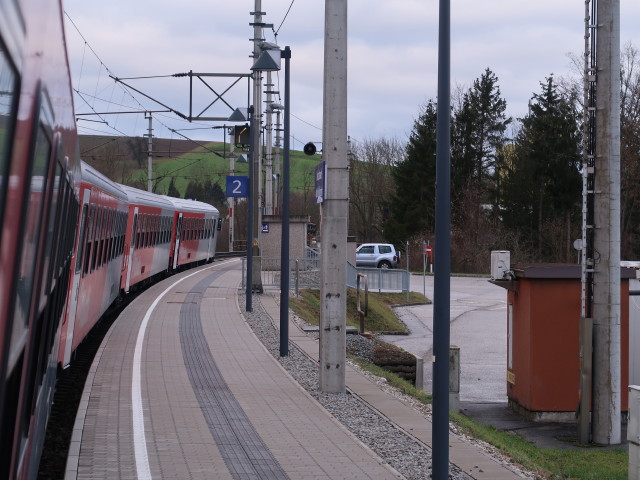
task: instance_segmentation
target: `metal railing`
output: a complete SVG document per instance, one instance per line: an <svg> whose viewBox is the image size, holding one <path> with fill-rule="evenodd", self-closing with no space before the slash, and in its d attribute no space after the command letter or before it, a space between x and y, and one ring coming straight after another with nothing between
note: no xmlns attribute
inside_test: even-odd
<svg viewBox="0 0 640 480"><path fill-rule="evenodd" d="M357 288L357 274L363 274L367 275L369 291L376 291L407 292L409 289L410 274L405 270L393 269L369 268L355 267L347 261L347 286L353 288Z"/></svg>
<svg viewBox="0 0 640 480"><path fill-rule="evenodd" d="M394 269L364 268L357 268L347 261L346 281L347 287L357 288L357 277L359 273L366 275L369 291L408 292L409 288L410 275L406 270ZM291 289L295 289L296 296L300 288L320 288L320 264L319 253L313 249L308 249L316 252L316 256L310 255L304 258L294 258L289 260L290 279L289 284ZM269 258L261 257L261 263L262 267L261 278L263 286L280 287L281 267L280 258ZM246 259L243 258L242 272L243 270L242 289L245 284Z"/></svg>

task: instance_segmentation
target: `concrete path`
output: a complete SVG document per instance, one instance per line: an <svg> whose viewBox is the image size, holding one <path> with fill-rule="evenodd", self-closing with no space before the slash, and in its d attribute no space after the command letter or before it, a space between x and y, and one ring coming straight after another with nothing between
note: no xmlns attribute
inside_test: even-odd
<svg viewBox="0 0 640 480"><path fill-rule="evenodd" d="M451 277L451 344L459 346L461 354L461 382L460 401L465 402L506 402L507 323L506 314L506 290L489 283L487 277ZM409 336L386 335L381 338L385 341L397 345L420 358L424 358L424 385L426 391L431 392L433 329L433 304L398 308L397 313L412 332ZM424 277L412 274L410 290L423 293L423 288L428 298L433 299L433 276Z"/></svg>

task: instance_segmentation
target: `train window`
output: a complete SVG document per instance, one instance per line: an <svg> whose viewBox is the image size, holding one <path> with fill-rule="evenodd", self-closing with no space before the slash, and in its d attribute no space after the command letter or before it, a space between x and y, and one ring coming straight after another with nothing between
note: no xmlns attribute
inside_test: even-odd
<svg viewBox="0 0 640 480"><path fill-rule="evenodd" d="M142 219L143 235L143 243L142 247L144 248L148 247L149 233L149 219L147 214L144 214Z"/></svg>
<svg viewBox="0 0 640 480"><path fill-rule="evenodd" d="M104 215L103 230L103 246L101 260L101 264L103 265L107 262L108 258L108 250L110 245L109 241L110 237L111 225L111 210L109 207L105 207Z"/></svg>
<svg viewBox="0 0 640 480"><path fill-rule="evenodd" d="M152 242L154 246L158 244L158 240L159 222L159 216L154 214L153 219L153 242Z"/></svg>
<svg viewBox="0 0 640 480"><path fill-rule="evenodd" d="M113 233L113 208L107 208L107 221L105 224L106 231L105 236L105 245L103 259L103 263L108 263L111 258L110 252L111 253Z"/></svg>
<svg viewBox="0 0 640 480"><path fill-rule="evenodd" d="M144 246L145 248L149 246L150 228L150 218L148 214L144 214Z"/></svg>
<svg viewBox="0 0 640 480"><path fill-rule="evenodd" d="M133 243L135 249L139 248L139 225L138 214L135 214L134 217L132 229L132 233Z"/></svg>
<svg viewBox="0 0 640 480"><path fill-rule="evenodd" d="M140 232L140 248L144 248L145 246L145 237L146 219L146 215L144 214L140 214L139 217L139 225L138 225Z"/></svg>
<svg viewBox="0 0 640 480"><path fill-rule="evenodd" d="M101 206L97 206L96 213L96 218L94 232L93 256L91 269L92 273L99 265L100 252L101 244L101 239L103 216L103 210Z"/></svg>
<svg viewBox="0 0 640 480"><path fill-rule="evenodd" d="M93 232L95 220L95 205L89 205L89 211L88 224L85 230L86 240L84 250L83 275L87 275L89 272L89 268L92 249L93 241Z"/></svg>
<svg viewBox="0 0 640 480"><path fill-rule="evenodd" d="M111 225L110 232L111 230L110 239L110 246L108 254L108 261L111 261L115 256L115 248L117 237L117 222L118 218L116 209L111 209Z"/></svg>
<svg viewBox="0 0 640 480"><path fill-rule="evenodd" d="M114 238L112 248L111 258L113 259L117 257L118 255L120 240L121 220L121 216L119 211L115 210L114 215L115 215L114 222L114 233L113 231Z"/></svg>
<svg viewBox="0 0 640 480"><path fill-rule="evenodd" d="M2 43L0 41L0 221L2 218L3 206L7 187L9 159L11 145L10 141L12 137L11 131L13 130L16 108L16 101L18 89L18 79L15 68L11 63Z"/></svg>
<svg viewBox="0 0 640 480"><path fill-rule="evenodd" d="M142 249L147 247L148 235L148 219L146 214L141 215L141 231L142 229L141 245Z"/></svg>
<svg viewBox="0 0 640 480"><path fill-rule="evenodd" d="M76 261L76 275L80 272L85 251L86 225L88 210L88 205L84 204L82 209L82 213L80 222L80 226L78 246L79 250L77 254Z"/></svg>
<svg viewBox="0 0 640 480"><path fill-rule="evenodd" d="M47 174L51 150L51 142L46 125L40 124L36 134L36 139L32 156L30 191L26 191L26 209L25 222L22 239L22 248L16 282L16 299L9 361L10 369L16 360L26 339L29 314L30 302L34 286L37 252L42 223L45 188L45 181Z"/></svg>
<svg viewBox="0 0 640 480"><path fill-rule="evenodd" d="M51 266L52 276L57 277L60 273L60 268L68 252L66 240L67 235L66 228L70 206L68 199L69 187L66 181L66 176L61 164L59 162L56 168L60 169L60 175L56 172L56 180L59 185L59 190L54 192L54 200L57 195L58 201L58 207L54 222L55 228L52 252L52 262Z"/></svg>
<svg viewBox="0 0 640 480"><path fill-rule="evenodd" d="M112 260L119 255L117 253L118 251L120 236L120 225L121 219L120 212L114 209L114 227L112 235L113 235L111 258Z"/></svg>
<svg viewBox="0 0 640 480"><path fill-rule="evenodd" d="M138 244L139 248L143 248L144 246L144 214L138 214Z"/></svg>
<svg viewBox="0 0 640 480"><path fill-rule="evenodd" d="M126 231L127 223L127 215L125 212L121 212L121 229L120 238L121 236L120 242L119 255L124 253L124 244Z"/></svg>
<svg viewBox="0 0 640 480"><path fill-rule="evenodd" d="M40 300L46 302L46 296L52 286L54 270L54 264L56 256L55 252L60 249L58 236L60 230L58 226L60 219L62 213L58 207L64 204L60 201L61 187L63 188L62 193L64 193L64 185L60 184L62 173L62 168L60 161L56 161L49 208L48 222L44 241L43 262L43 281L40 287ZM56 151L56 155L59 160L63 155L59 136L56 140L57 146ZM44 303L39 307L44 308ZM59 246L55 249L53 245Z"/></svg>

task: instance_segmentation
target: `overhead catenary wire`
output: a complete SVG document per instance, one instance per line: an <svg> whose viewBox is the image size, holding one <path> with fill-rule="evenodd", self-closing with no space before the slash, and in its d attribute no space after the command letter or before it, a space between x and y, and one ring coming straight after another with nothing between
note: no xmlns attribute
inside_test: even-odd
<svg viewBox="0 0 640 480"><path fill-rule="evenodd" d="M157 103L154 99L137 90L129 85L123 84L122 80L127 80L175 77L175 74L167 75L136 76L126 77L117 77L91 44L67 12L65 11L65 16L84 43L80 73L77 80L77 85L74 91L81 102L93 113L97 113L95 106L101 101L107 104L126 108L132 105L126 105L125 97L129 97L142 110L149 110L140 100L135 93L145 96ZM94 88L81 88L81 81L86 78L87 66L87 53L93 55L99 63L99 75L104 79L105 73L114 79L119 80L113 83L113 88L110 95L100 95L106 92L106 87L101 89L100 84L101 79L99 78ZM187 121L174 109L167 107L178 116L160 115L154 115L157 122L159 131L166 129L170 136L177 135L204 148L203 144L177 130L206 130L213 127L204 126L188 129L173 128L163 121L158 116L174 122ZM121 135L125 137L136 137L141 136L124 132L122 127L118 128L118 123L123 124L119 116L114 119L107 119L103 116L98 115L101 121L117 135ZM278 27L274 32L276 36L284 25L296 0L292 0L289 5ZM119 83L122 93L122 98L120 102L114 101L115 83ZM292 115L299 121L321 132L321 128L303 120L299 117ZM102 132L82 126L82 131L94 131L108 136L109 132ZM222 156L217 152L211 150L214 155ZM276 97L281 101L279 90ZM280 80L278 74L277 81L279 88ZM86 90L93 91L93 95ZM193 126L193 121L188 123Z"/></svg>

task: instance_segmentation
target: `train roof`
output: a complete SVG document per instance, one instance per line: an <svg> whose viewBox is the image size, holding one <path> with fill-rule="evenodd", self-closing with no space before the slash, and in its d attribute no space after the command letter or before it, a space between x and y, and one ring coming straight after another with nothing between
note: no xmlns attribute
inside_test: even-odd
<svg viewBox="0 0 640 480"><path fill-rule="evenodd" d="M171 202L175 209L178 210L206 213L213 213L214 215L219 213L217 209L213 206L209 204L202 202L194 200L182 199L174 197L162 196L166 199Z"/></svg>
<svg viewBox="0 0 640 480"><path fill-rule="evenodd" d="M91 184L124 200L127 200L127 195L123 189L123 186L111 180L90 165L82 161L81 164L81 174L82 180Z"/></svg>
<svg viewBox="0 0 640 480"><path fill-rule="evenodd" d="M149 192L125 185L121 185L128 197L130 203L140 205L153 206L163 208L172 209L173 205L171 202L167 201L164 195L160 195Z"/></svg>

